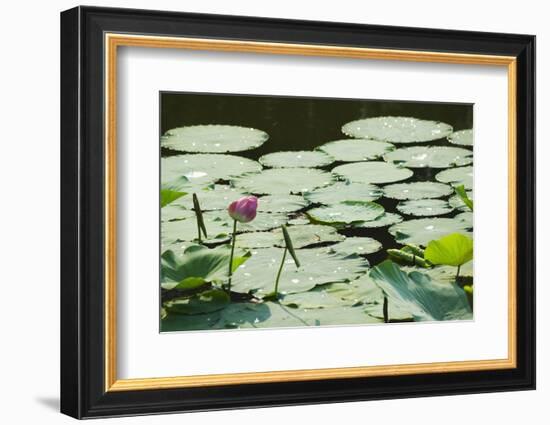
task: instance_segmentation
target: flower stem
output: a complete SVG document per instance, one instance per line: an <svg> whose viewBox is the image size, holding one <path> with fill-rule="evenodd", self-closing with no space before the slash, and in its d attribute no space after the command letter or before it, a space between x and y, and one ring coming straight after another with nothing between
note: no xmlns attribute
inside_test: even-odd
<svg viewBox="0 0 550 425"><path fill-rule="evenodd" d="M198 243L200 244L202 243L201 234L200 222L199 217L197 212L195 212L196 218L197 227L198 235Z"/></svg>
<svg viewBox="0 0 550 425"><path fill-rule="evenodd" d="M234 220L233 226L232 243L230 255L229 265L228 282L228 292L231 290L232 274L233 259L234 255L235 244L236 240L237 220Z"/></svg>
<svg viewBox="0 0 550 425"><path fill-rule="evenodd" d="M286 257L286 253L287 255L288 248L285 247L282 258L281 262L277 275L276 279L274 293L276 297L278 293L278 287L280 278L284 264Z"/></svg>
<svg viewBox="0 0 550 425"><path fill-rule="evenodd" d="M457 269L457 273L455 279L455 280L457 283L459 278L460 272L460 270L461 266L459 265Z"/></svg>

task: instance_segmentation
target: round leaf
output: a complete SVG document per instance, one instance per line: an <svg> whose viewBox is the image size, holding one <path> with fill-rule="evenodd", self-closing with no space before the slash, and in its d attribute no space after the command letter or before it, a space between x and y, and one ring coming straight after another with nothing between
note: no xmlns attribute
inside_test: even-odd
<svg viewBox="0 0 550 425"><path fill-rule="evenodd" d="M286 151L284 152L276 152L264 155L259 158L259 162L265 167L278 168L299 168L322 167L330 164L334 162L334 159L330 156L323 152L317 151Z"/></svg>
<svg viewBox="0 0 550 425"><path fill-rule="evenodd" d="M453 211L453 208L449 205L447 201L435 199L423 199L419 200L411 200L399 203L397 206L398 211L403 214L415 216L434 216L447 214Z"/></svg>
<svg viewBox="0 0 550 425"><path fill-rule="evenodd" d="M468 230L472 227L470 225L460 220L449 218L424 218L405 221L391 226L388 230L391 235L393 235L398 243L405 244L409 243L422 246L426 246L431 241L452 233L457 233L468 234Z"/></svg>
<svg viewBox="0 0 550 425"><path fill-rule="evenodd" d="M375 185L362 183L337 182L334 184L327 187L317 189L304 195L305 199L313 203L328 205L336 204L346 201L374 201L382 196L382 190Z"/></svg>
<svg viewBox="0 0 550 425"><path fill-rule="evenodd" d="M437 240L433 240L427 245L424 258L433 264L455 266L459 266L473 260L473 240L469 237L458 233L454 233Z"/></svg>
<svg viewBox="0 0 550 425"><path fill-rule="evenodd" d="M448 136L448 141L453 144L467 146L473 146L473 129L468 129L464 130L457 131Z"/></svg>
<svg viewBox="0 0 550 425"><path fill-rule="evenodd" d="M305 213L314 221L318 223L328 224L337 226L352 225L374 220L379 217L384 213L384 208L380 205L374 202L345 201L339 204L314 208Z"/></svg>
<svg viewBox="0 0 550 425"><path fill-rule="evenodd" d="M446 184L431 182L415 182L411 183L401 183L384 186L384 196L390 198L400 200L413 200L438 198L450 195L453 191L452 187Z"/></svg>
<svg viewBox="0 0 550 425"><path fill-rule="evenodd" d="M331 172L350 182L361 183L388 183L405 180L412 176L413 172L408 169L384 162L360 162L347 164L335 167Z"/></svg>
<svg viewBox="0 0 550 425"><path fill-rule="evenodd" d="M435 177L437 181L444 183L448 183L454 186L464 185L466 190L473 190L473 173L474 171L472 166L467 166L465 167L453 168L439 172Z"/></svg>
<svg viewBox="0 0 550 425"><path fill-rule="evenodd" d="M447 168L455 166L463 166L473 163L473 152L470 150L454 147L428 146L415 146L413 147L401 148L388 153L383 158L388 162L411 168Z"/></svg>
<svg viewBox="0 0 550 425"><path fill-rule="evenodd" d="M345 139L328 142L317 148L328 154L338 161L349 162L373 160L380 158L386 153L394 149L394 145L390 144L390 143L367 139Z"/></svg>
<svg viewBox="0 0 550 425"><path fill-rule="evenodd" d="M315 169L297 168L291 168L289 169L268 169L264 170L260 173L245 175L232 180L232 185L253 194L259 195L278 194L302 194L313 190L317 188L327 186L333 183L334 177L327 172Z"/></svg>

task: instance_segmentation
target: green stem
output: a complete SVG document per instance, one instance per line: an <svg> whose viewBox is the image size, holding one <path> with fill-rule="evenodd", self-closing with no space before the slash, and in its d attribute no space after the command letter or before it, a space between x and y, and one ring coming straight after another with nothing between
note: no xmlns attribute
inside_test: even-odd
<svg viewBox="0 0 550 425"><path fill-rule="evenodd" d="M229 263L228 284L228 293L231 289L232 275L232 268L234 253L235 245L237 234L236 235L237 225L237 220L234 220L233 226L232 243L230 257Z"/></svg>
<svg viewBox="0 0 550 425"><path fill-rule="evenodd" d="M384 296L383 305L383 315L384 323L389 323L388 304L388 300L386 296Z"/></svg>
<svg viewBox="0 0 550 425"><path fill-rule="evenodd" d="M289 250L285 247L283 254L283 255L279 269L277 275L276 279L274 292L275 296L278 294L278 287L280 278L284 264L286 258L287 250Z"/></svg>
<svg viewBox="0 0 550 425"><path fill-rule="evenodd" d="M202 242L201 235L201 231L199 217L197 212L195 211L196 216L196 220L198 233L198 241L200 245Z"/></svg>
<svg viewBox="0 0 550 425"><path fill-rule="evenodd" d="M457 269L457 273L455 279L455 281L459 282L458 281L460 273L460 270L461 266L459 265Z"/></svg>

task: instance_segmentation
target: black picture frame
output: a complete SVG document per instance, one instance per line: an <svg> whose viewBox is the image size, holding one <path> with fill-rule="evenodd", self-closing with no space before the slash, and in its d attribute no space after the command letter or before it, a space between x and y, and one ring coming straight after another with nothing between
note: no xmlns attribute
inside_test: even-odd
<svg viewBox="0 0 550 425"><path fill-rule="evenodd" d="M260 18L90 7L77 7L61 13L61 316L61 412L76 418L81 418L321 403L535 389L535 37L528 35L489 33ZM440 52L514 56L517 61L517 259L517 367L512 369L286 382L114 392L105 391L104 289L105 251L104 189L105 185L104 118L104 36L106 32L256 41Z"/></svg>

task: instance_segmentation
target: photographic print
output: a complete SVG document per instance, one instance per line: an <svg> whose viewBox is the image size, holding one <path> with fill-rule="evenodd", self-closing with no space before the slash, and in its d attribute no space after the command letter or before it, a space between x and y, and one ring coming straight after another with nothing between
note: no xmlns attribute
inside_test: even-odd
<svg viewBox="0 0 550 425"><path fill-rule="evenodd" d="M162 92L160 96L160 328L161 332L377 324L473 319L473 218L474 200L473 108L471 104L254 95Z"/></svg>

